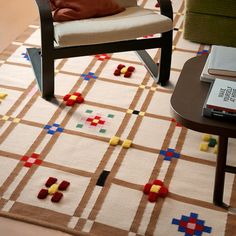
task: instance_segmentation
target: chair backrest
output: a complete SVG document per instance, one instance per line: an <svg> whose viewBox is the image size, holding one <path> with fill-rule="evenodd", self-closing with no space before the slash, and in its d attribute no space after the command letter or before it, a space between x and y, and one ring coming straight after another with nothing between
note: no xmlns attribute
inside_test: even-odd
<svg viewBox="0 0 236 236"><path fill-rule="evenodd" d="M121 6L126 7L137 6L137 0L114 0Z"/></svg>

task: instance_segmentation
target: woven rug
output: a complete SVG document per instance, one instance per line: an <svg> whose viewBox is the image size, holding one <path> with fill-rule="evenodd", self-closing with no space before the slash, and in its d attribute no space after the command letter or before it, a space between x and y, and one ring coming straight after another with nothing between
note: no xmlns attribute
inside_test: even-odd
<svg viewBox="0 0 236 236"><path fill-rule="evenodd" d="M209 142L203 140L203 134L185 128L172 119L170 111L170 98L183 66L188 59L205 53L209 50L209 46L188 42L182 38L184 2L180 0L173 0L174 16L174 44L170 86L164 88L156 85L144 66L134 52L96 55L56 61L56 98L50 102L43 100L40 96L26 52L27 47L40 46L39 24L35 22L0 55L0 122L1 130L0 167L0 215L59 230L76 235L115 236L155 235L160 236L187 236L198 235L229 236L236 235L236 216L212 204L217 146L205 148L205 152L200 150L200 146ZM236 207L236 183L234 174L226 174L224 202ZM81 93L85 100L83 103L70 106L63 100L64 96L76 92ZM120 63L126 67L133 66L135 69L130 78L112 75ZM229 139L228 160L232 166L236 164L235 154L236 150L235 140ZM143 193L144 186L150 186L154 192L169 190L168 195L155 199L155 194L150 196L150 189ZM146 7L160 11L154 0L139 1ZM150 50L151 55L157 59L159 55L158 50ZM210 140L218 141L216 136L209 136Z"/></svg>

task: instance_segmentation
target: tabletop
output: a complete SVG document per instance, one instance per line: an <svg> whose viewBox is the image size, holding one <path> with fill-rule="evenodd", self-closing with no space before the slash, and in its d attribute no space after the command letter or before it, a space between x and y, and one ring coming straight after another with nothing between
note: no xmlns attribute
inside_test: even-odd
<svg viewBox="0 0 236 236"><path fill-rule="evenodd" d="M171 112L174 118L182 125L190 129L201 132L236 138L236 122L224 120L219 120L202 116L202 109L207 95L210 87L210 83L200 81L200 76L206 60L208 55L202 55L190 59L185 63L171 98Z"/></svg>

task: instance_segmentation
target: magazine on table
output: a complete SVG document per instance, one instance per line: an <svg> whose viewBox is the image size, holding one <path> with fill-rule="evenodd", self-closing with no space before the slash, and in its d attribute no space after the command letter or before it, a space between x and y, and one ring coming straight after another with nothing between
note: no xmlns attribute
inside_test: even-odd
<svg viewBox="0 0 236 236"><path fill-rule="evenodd" d="M207 82L211 82L215 80L215 78L227 79L228 80L236 81L236 48L223 46L213 45L207 59L201 74L200 79L202 81Z"/></svg>
<svg viewBox="0 0 236 236"><path fill-rule="evenodd" d="M209 74L212 74L217 76L219 75L224 76L228 76L235 77L236 79L236 48L232 47L228 47L224 46L213 45L211 49L210 56L208 71Z"/></svg>
<svg viewBox="0 0 236 236"><path fill-rule="evenodd" d="M201 74L200 79L201 81L210 83L214 81L216 77L219 78L229 80L235 80L236 82L236 78L229 77L225 76L218 76L211 74L208 73L209 57L208 55L208 57L205 64Z"/></svg>
<svg viewBox="0 0 236 236"><path fill-rule="evenodd" d="M216 78L212 84L209 90L203 109L203 114L204 116L213 117L220 117L225 118L232 119L236 120L236 81L225 80L217 78Z"/></svg>

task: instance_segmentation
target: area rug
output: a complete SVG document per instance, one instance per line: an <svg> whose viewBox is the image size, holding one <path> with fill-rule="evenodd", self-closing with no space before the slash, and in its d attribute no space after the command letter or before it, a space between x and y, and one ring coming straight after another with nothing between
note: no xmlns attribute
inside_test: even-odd
<svg viewBox="0 0 236 236"><path fill-rule="evenodd" d="M35 22L0 55L0 123L1 129L0 168L0 215L63 231L74 235L117 236L153 235L160 236L194 235L231 236L236 234L236 216L216 206L212 202L217 147L200 148L206 136L217 142L217 137L196 132L183 127L172 118L170 110L170 98L184 63L192 57L207 53L209 46L186 41L182 38L184 2L180 0L173 0L174 18L174 43L170 85L166 87L157 86L142 63L134 52L95 55L56 61L56 98L50 102L42 99L38 90L26 51L27 47L40 45L39 24ZM236 208L236 183L234 174L226 174L224 202ZM135 68L130 78L125 78L123 74L115 77L114 72L118 65ZM229 139L228 160L232 166L236 164L235 154L236 150L235 140ZM79 92L84 99L84 103L68 105L70 95L77 96ZM146 7L160 11L154 0L139 1ZM152 57L158 59L159 54L158 50L150 50ZM146 194L142 191L145 186ZM152 35L145 37L156 37Z"/></svg>

